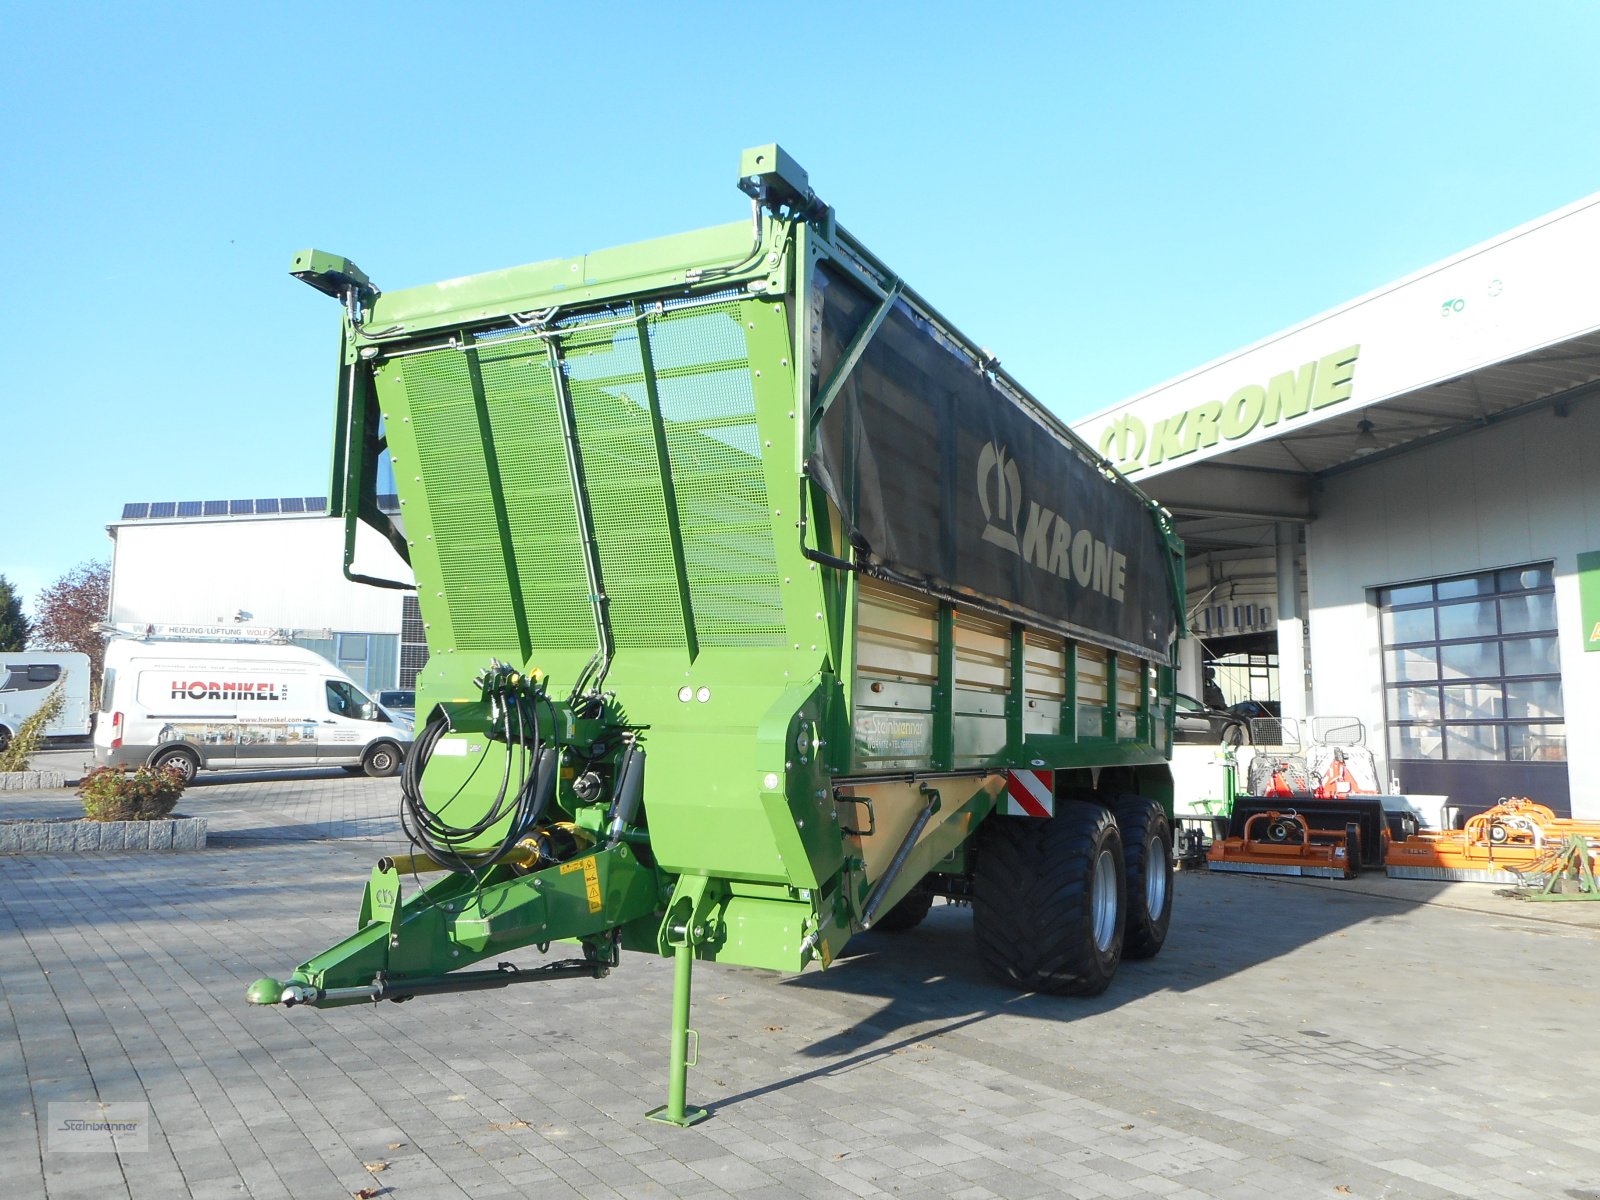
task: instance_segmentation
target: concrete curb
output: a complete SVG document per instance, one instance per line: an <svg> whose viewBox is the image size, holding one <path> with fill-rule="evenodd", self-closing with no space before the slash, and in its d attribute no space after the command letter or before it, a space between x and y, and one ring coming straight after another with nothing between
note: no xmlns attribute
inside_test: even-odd
<svg viewBox="0 0 1600 1200"><path fill-rule="evenodd" d="M147 821L122 821L100 822L81 819L0 822L0 854L82 853L133 850L170 851L203 850L207 843L207 818L180 816Z"/></svg>
<svg viewBox="0 0 1600 1200"><path fill-rule="evenodd" d="M63 771L47 770L43 771L0 772L0 791L36 790L40 789L63 788L67 786L67 773Z"/></svg>

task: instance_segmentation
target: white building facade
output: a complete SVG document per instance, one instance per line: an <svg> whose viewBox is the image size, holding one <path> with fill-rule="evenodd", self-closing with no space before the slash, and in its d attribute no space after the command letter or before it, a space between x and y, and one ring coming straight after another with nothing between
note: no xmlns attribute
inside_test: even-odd
<svg viewBox="0 0 1600 1200"><path fill-rule="evenodd" d="M1600 820L1600 739L1582 736L1600 717L1600 310L1591 267L1600 256L1600 195L1573 205L1233 354L1077 424L1078 433L1174 513L1187 545L1191 638L1182 649L1181 688L1199 696L1201 664L1271 641L1274 698L1285 718L1355 716L1362 721L1383 773L1408 792L1447 795L1460 813L1480 810L1504 796L1525 795L1571 815Z"/></svg>
<svg viewBox="0 0 1600 1200"><path fill-rule="evenodd" d="M109 622L127 632L150 626L260 634L274 630L327 657L370 692L411 686L427 655L413 593L353 583L343 577L344 522L327 514L324 497L281 497L258 500L150 502L126 504L122 519L107 528L113 542ZM409 569L382 540L363 527L358 545L361 568L371 575L410 583Z"/></svg>

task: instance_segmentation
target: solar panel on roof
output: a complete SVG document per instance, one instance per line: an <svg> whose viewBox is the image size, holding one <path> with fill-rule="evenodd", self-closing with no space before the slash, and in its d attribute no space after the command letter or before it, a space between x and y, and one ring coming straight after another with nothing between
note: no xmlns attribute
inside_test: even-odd
<svg viewBox="0 0 1600 1200"><path fill-rule="evenodd" d="M300 497L285 497L281 499L281 511L287 513L301 513L305 511L304 499Z"/></svg>
<svg viewBox="0 0 1600 1200"><path fill-rule="evenodd" d="M230 511L232 515L253 515L254 509L254 504L253 500L247 499L236 499L231 501L230 506Z"/></svg>
<svg viewBox="0 0 1600 1200"><path fill-rule="evenodd" d="M149 514L151 518L170 518L174 516L176 506L174 502L157 502L151 504Z"/></svg>
<svg viewBox="0 0 1600 1200"><path fill-rule="evenodd" d="M209 500L204 502L203 507L204 516L219 516L227 514L227 502L218 500Z"/></svg>
<svg viewBox="0 0 1600 1200"><path fill-rule="evenodd" d="M323 512L327 510L328 504L327 497L322 496L305 498L306 507L306 511L311 512Z"/></svg>
<svg viewBox="0 0 1600 1200"><path fill-rule="evenodd" d="M195 501L178 502L176 514L179 517L195 517L201 515L201 502Z"/></svg>
<svg viewBox="0 0 1600 1200"><path fill-rule="evenodd" d="M138 519L144 519L148 516L149 508L149 503L128 503L124 505L122 516L123 520Z"/></svg>
<svg viewBox="0 0 1600 1200"><path fill-rule="evenodd" d="M256 514L275 514L279 512L279 500L275 498L257 498L254 502Z"/></svg>

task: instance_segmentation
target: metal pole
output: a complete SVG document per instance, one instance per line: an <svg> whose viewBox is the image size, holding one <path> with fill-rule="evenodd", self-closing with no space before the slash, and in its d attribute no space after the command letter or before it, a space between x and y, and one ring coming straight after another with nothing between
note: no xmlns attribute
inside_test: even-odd
<svg viewBox="0 0 1600 1200"><path fill-rule="evenodd" d="M1275 529L1278 619L1277 630L1281 718L1303 723L1308 717L1310 707L1306 690L1305 621L1300 609L1300 584L1297 557L1300 530L1294 523L1278 522ZM1301 737L1309 736L1309 730L1304 730Z"/></svg>
<svg viewBox="0 0 1600 1200"><path fill-rule="evenodd" d="M694 1063L689 1054L689 1038L698 1036L689 1026L693 948L685 929L682 940L675 944L673 1007L669 1068L669 1103L646 1114L649 1119L684 1127L697 1123L710 1115L703 1109L686 1107L687 1068Z"/></svg>
<svg viewBox="0 0 1600 1200"><path fill-rule="evenodd" d="M900 873L913 848L933 815L940 809L941 803L939 791L923 787L928 799L898 847L890 863L869 896L861 915L862 928L871 928L884 898Z"/></svg>

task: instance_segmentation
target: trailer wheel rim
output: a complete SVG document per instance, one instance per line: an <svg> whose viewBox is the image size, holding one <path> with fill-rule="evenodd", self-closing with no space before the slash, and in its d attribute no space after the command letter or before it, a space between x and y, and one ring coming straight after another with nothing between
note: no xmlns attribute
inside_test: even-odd
<svg viewBox="0 0 1600 1200"><path fill-rule="evenodd" d="M1103 954L1109 952L1116 940L1117 910L1117 880L1118 864L1110 849L1102 849L1096 858L1090 894L1093 935L1097 950Z"/></svg>
<svg viewBox="0 0 1600 1200"><path fill-rule="evenodd" d="M1147 842L1145 857L1145 909L1153 917L1158 917L1165 908L1170 869L1162 842L1159 836L1152 835Z"/></svg>

